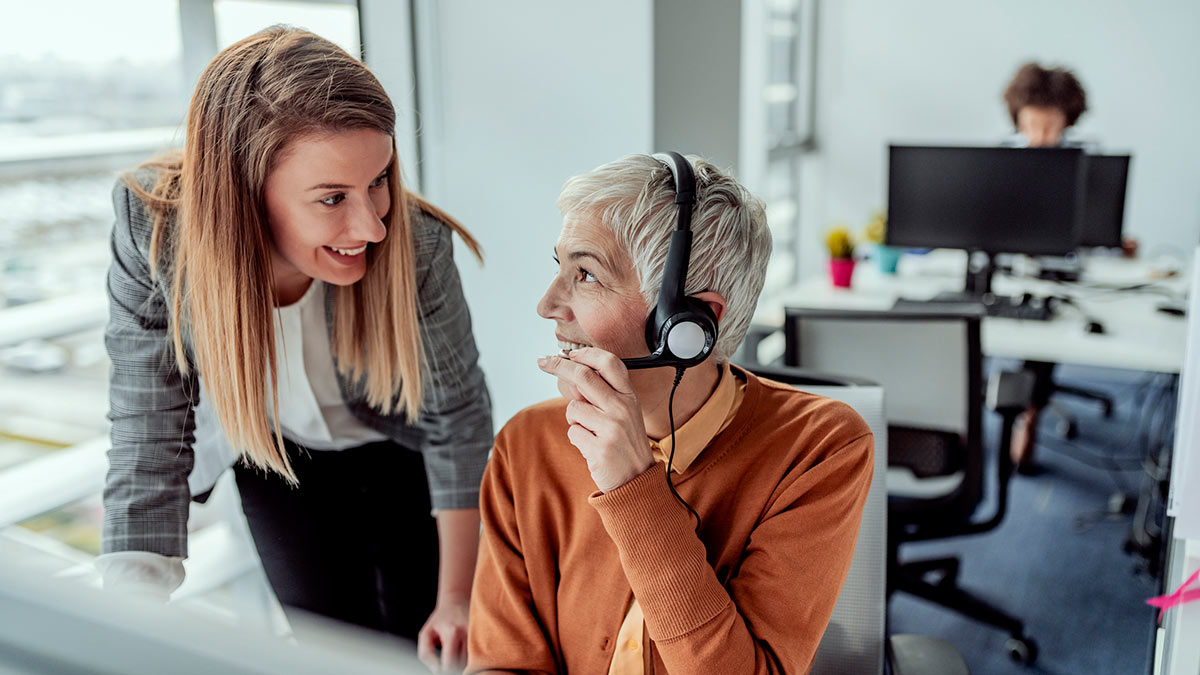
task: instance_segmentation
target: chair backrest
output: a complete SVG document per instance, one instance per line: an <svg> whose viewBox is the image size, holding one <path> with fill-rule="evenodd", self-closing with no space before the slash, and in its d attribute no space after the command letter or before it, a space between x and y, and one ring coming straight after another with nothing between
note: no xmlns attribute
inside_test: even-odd
<svg viewBox="0 0 1200 675"><path fill-rule="evenodd" d="M885 410L891 444L889 490L892 495L925 499L941 498L966 515L973 511L983 494L982 412L983 399L980 315L977 311L864 311L793 309L786 310L784 364L804 369L845 374L877 382L887 392Z"/></svg>
<svg viewBox="0 0 1200 675"><path fill-rule="evenodd" d="M972 326L959 315L904 314L887 311L850 311L794 309L787 311L785 365L823 372L831 372L865 378L880 384L888 394L885 409L888 422L966 434L969 420L968 370L974 365L968 353L970 341L965 333Z"/></svg>
<svg viewBox="0 0 1200 675"><path fill-rule="evenodd" d="M869 675L883 673L884 655L886 599L887 483L887 429L884 416L884 392L880 387L862 379L814 374L791 368L753 366L748 369L763 377L793 385L801 390L847 403L867 422L874 435L875 446L873 479L864 508L855 551L847 579L840 593L829 624L817 651L812 671L813 675Z"/></svg>

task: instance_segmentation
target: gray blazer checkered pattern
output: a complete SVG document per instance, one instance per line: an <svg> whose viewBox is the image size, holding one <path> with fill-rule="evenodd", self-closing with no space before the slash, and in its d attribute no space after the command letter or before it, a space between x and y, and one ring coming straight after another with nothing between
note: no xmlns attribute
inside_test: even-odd
<svg viewBox="0 0 1200 675"><path fill-rule="evenodd" d="M154 216L120 181L112 191L116 218L112 234L113 261L107 278L111 312L104 339L111 360L110 389L111 447L104 499L103 552L146 551L169 556L187 556L187 523L190 495L187 478L193 467L194 404L198 401L198 382L194 377L182 378L172 355L165 272L151 281L148 251ZM471 322L454 259L450 229L423 212L414 215L413 226L422 336L428 368L423 410L418 421L410 426L402 416L385 416L368 406L358 385L338 377L343 398L356 418L402 445L422 452L435 509L477 508L481 478L493 440L490 399L471 330ZM143 185L153 184L154 174L144 171L137 176ZM327 321L332 319L334 293L326 299Z"/></svg>

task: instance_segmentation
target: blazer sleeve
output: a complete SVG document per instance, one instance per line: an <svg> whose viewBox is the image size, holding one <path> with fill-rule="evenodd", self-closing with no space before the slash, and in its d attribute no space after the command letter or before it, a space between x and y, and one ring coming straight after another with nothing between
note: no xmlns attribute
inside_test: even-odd
<svg viewBox="0 0 1200 675"><path fill-rule="evenodd" d="M110 314L105 333L105 344L111 361L110 390L111 447L104 496L102 552L145 551L167 556L187 556L187 524L190 495L187 479L193 465L192 447L194 426L193 405L199 396L196 377L183 378L176 364L168 328L168 311L163 294L151 279L147 252L153 219L123 183L118 182L113 191L115 221L111 237L112 261L107 280Z"/></svg>
<svg viewBox="0 0 1200 675"><path fill-rule="evenodd" d="M436 237L426 268L419 279L418 308L428 377L425 383L422 411L416 424L422 435L420 449L423 456L434 509L478 508L481 481L493 440L491 402L472 332L471 320L454 260L451 229L422 213L415 224Z"/></svg>

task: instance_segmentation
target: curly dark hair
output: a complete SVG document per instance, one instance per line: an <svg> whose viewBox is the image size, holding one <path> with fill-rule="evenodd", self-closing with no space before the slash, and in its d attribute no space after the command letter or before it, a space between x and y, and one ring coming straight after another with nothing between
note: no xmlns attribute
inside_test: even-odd
<svg viewBox="0 0 1200 675"><path fill-rule="evenodd" d="M1043 68L1037 61L1023 64L1006 88L1003 95L1015 126L1019 110L1027 106L1052 107L1057 108L1065 114L1067 127L1073 126L1079 118L1087 109L1086 95L1082 86L1073 73L1063 67Z"/></svg>

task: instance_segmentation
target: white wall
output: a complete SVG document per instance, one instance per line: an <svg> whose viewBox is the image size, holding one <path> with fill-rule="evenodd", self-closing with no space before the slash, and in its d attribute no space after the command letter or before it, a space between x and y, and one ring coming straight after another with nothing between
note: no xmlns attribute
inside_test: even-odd
<svg viewBox="0 0 1200 675"><path fill-rule="evenodd" d="M655 0L653 25L654 85L654 144L657 151L675 150L687 154L701 155L719 167L734 167L739 161L742 152L739 147L742 3L730 0Z"/></svg>
<svg viewBox="0 0 1200 675"><path fill-rule="evenodd" d="M461 245L456 253L493 397L497 428L523 406L558 395L552 379L537 370L536 357L557 351L553 323L536 316L535 306L557 268L551 259L561 220L554 202L565 179L628 153L652 151L652 6L650 0L612 0L602 3L567 3L550 0L529 0L518 5L460 0L419 3L417 21L421 68L422 144L426 195L460 219L480 240L486 252L486 267L481 270Z"/></svg>
<svg viewBox="0 0 1200 675"><path fill-rule="evenodd" d="M1150 4L1124 0L1012 0L1002 3L977 3L954 0L910 0L902 3L873 0L830 0L820 4L817 110L818 152L806 163L802 208L803 275L816 273L824 258L820 235L834 222L845 220L860 232L871 210L886 206L886 146L889 141L991 144L1012 131L1002 99L1002 91L1020 63L1033 59L1073 68L1087 90L1090 110L1076 128L1081 135L1099 140L1105 150L1133 152L1125 229L1141 240L1144 255L1189 256L1200 237L1200 92L1195 69L1200 63L1200 3L1190 0L1161 0Z"/></svg>

